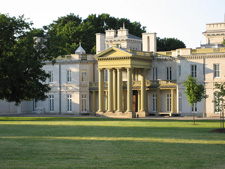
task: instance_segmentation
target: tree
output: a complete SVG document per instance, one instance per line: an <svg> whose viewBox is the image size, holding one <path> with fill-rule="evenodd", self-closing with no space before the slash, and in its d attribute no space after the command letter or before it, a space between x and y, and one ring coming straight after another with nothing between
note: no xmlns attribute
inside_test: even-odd
<svg viewBox="0 0 225 169"><path fill-rule="evenodd" d="M157 51L169 51L181 48L186 48L186 44L185 46L184 42L181 41L176 38L166 38L160 39L162 38L157 37Z"/></svg>
<svg viewBox="0 0 225 169"><path fill-rule="evenodd" d="M33 99L37 100L44 100L47 96L44 94L50 90L48 85L44 83L47 77L49 76L42 68L44 64L43 61L48 60L52 60L52 58L46 55L47 51L42 41L35 43L34 36L39 35L44 35L43 30L33 29L31 28L32 22L27 22L24 16L17 17L11 17L8 15L0 14L0 77L0 99L4 99L10 102L15 102L17 106L21 101L29 101Z"/></svg>
<svg viewBox="0 0 225 169"><path fill-rule="evenodd" d="M59 18L51 24L45 27L49 41L48 47L51 48L50 52L59 51L58 55L65 54L69 54L74 53L75 49L79 46L79 42L81 41L83 47L87 53L95 53L95 44L96 40L95 33L104 33L108 29L114 29L116 30L123 26L123 23L125 23L126 28L129 29L129 33L139 37L145 32L145 27L142 27L139 22L132 22L128 19L124 18L117 18L113 17L108 14L103 14L98 15L94 14L89 15L86 19L82 20L79 16L72 14ZM54 48L56 50L53 50L53 46ZM51 53L54 54L56 53Z"/></svg>
<svg viewBox="0 0 225 169"><path fill-rule="evenodd" d="M218 83L215 84L215 88L218 90L214 93L214 96L215 98L213 102L215 103L215 107L217 112L220 112L220 121L221 127L224 131L224 108L225 104L224 106L225 101L224 96L225 98L225 84L224 82L220 84Z"/></svg>
<svg viewBox="0 0 225 169"><path fill-rule="evenodd" d="M183 82L183 83L185 87L185 94L187 98L189 103L191 106L193 110L193 124L195 124L195 109L193 109L194 104L196 104L196 103L201 101L203 99L201 98L206 98L204 87L202 84L197 84L196 79L192 77L191 76L190 74L187 79L188 80Z"/></svg>

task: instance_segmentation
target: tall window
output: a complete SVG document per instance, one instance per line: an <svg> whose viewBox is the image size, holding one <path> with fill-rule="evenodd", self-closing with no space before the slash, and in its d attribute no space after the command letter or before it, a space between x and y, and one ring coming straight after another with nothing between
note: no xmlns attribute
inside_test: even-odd
<svg viewBox="0 0 225 169"><path fill-rule="evenodd" d="M213 65L214 77L220 77L220 64L215 64Z"/></svg>
<svg viewBox="0 0 225 169"><path fill-rule="evenodd" d="M193 77L197 77L197 65L191 65L191 76Z"/></svg>
<svg viewBox="0 0 225 169"><path fill-rule="evenodd" d="M81 80L82 82L86 82L87 78L86 80L87 75L87 71L86 70L82 70L81 73Z"/></svg>
<svg viewBox="0 0 225 169"><path fill-rule="evenodd" d="M179 92L179 112L182 112L182 94L183 93Z"/></svg>
<svg viewBox="0 0 225 169"><path fill-rule="evenodd" d="M172 80L172 68L171 67L167 67L167 80Z"/></svg>
<svg viewBox="0 0 225 169"><path fill-rule="evenodd" d="M197 112L197 103L194 103L192 108L192 112L195 113Z"/></svg>
<svg viewBox="0 0 225 169"><path fill-rule="evenodd" d="M157 68L155 66L153 69L153 80L157 80L158 79L157 74Z"/></svg>
<svg viewBox="0 0 225 169"><path fill-rule="evenodd" d="M34 112L37 107L37 102L34 98L33 101L33 110Z"/></svg>
<svg viewBox="0 0 225 169"><path fill-rule="evenodd" d="M157 108L157 94L153 94L153 112L156 112Z"/></svg>
<svg viewBox="0 0 225 169"><path fill-rule="evenodd" d="M72 112L72 96L71 95L67 95L67 110L68 112Z"/></svg>
<svg viewBox="0 0 225 169"><path fill-rule="evenodd" d="M167 94L167 111L170 112L171 110L171 94Z"/></svg>
<svg viewBox="0 0 225 169"><path fill-rule="evenodd" d="M67 70L66 72L67 76L66 75L67 79L67 82L71 82L71 70Z"/></svg>
<svg viewBox="0 0 225 169"><path fill-rule="evenodd" d="M50 75L49 79L49 83L52 83L53 81L53 71L48 71L49 76Z"/></svg>
<svg viewBox="0 0 225 169"><path fill-rule="evenodd" d="M81 95L81 104L82 112L86 112L87 110L87 95Z"/></svg>
<svg viewBox="0 0 225 169"><path fill-rule="evenodd" d="M107 82L108 80L108 73L107 69L104 69L104 82Z"/></svg>
<svg viewBox="0 0 225 169"><path fill-rule="evenodd" d="M181 67L182 66L178 65L178 75L180 79L181 77Z"/></svg>
<svg viewBox="0 0 225 169"><path fill-rule="evenodd" d="M54 95L49 95L49 111L52 112L54 111Z"/></svg>
<svg viewBox="0 0 225 169"><path fill-rule="evenodd" d="M214 94L214 113L219 113L220 112L219 107L219 102L216 92Z"/></svg>

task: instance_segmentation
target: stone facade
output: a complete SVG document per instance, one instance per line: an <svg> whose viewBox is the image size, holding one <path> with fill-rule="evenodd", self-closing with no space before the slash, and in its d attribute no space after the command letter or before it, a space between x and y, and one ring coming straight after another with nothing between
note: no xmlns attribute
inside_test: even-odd
<svg viewBox="0 0 225 169"><path fill-rule="evenodd" d="M100 116L129 118L140 117L145 117L149 115L179 115L188 116L192 115L192 108L189 104L185 95L185 90L183 83L190 74L197 79L197 83L202 83L205 87L208 98L203 100L194 107L198 116L218 116L218 112L215 112L214 100L215 82L225 82L225 48L221 46L221 34L218 34L218 38L214 38L217 48L213 48L205 46L201 48L193 49L188 48L162 52L156 52L156 33L144 33L141 38L129 34L128 30L124 27L118 30L106 30L105 34L96 33L96 55L87 55L81 46L72 54L63 58L59 57L55 65L47 62L43 69L52 75L52 79L47 80L52 90L46 94L50 97L44 101L34 102L23 102L20 106L16 107L11 103L0 101L0 113L27 113L31 112L35 113L80 114L90 114ZM213 32L208 28L206 32ZM212 36L207 34L206 39Z"/></svg>

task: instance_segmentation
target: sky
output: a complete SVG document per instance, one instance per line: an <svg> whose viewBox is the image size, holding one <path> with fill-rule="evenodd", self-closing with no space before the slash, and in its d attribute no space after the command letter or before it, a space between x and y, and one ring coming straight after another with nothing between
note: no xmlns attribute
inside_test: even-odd
<svg viewBox="0 0 225 169"><path fill-rule="evenodd" d="M202 34L206 29L206 23L216 23L225 22L225 0L59 0L38 0L34 1L30 0L1 0L0 7L0 14L9 14L9 16L17 16L23 15L35 24L32 26L36 28L41 28L46 25L50 24L59 17L65 16L68 14L73 13L84 19L90 14L97 14L107 13L114 17L121 18L127 18L132 22L136 21L141 23L141 25L146 27L146 31L150 33L152 32L156 32L158 37L163 38L165 37L170 38L176 38L184 42L188 48L195 48L200 46L200 43L205 44L205 38Z"/></svg>

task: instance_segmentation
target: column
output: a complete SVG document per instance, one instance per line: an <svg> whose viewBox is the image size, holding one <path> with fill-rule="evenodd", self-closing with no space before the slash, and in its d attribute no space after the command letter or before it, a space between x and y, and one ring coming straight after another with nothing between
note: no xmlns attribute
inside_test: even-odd
<svg viewBox="0 0 225 169"><path fill-rule="evenodd" d="M160 110L160 89L158 89L157 92L157 111L159 114Z"/></svg>
<svg viewBox="0 0 225 169"><path fill-rule="evenodd" d="M99 70L99 110L97 111L102 112L103 112L103 107L104 103L103 105L104 99L104 91L103 76L103 69L99 69L98 72Z"/></svg>
<svg viewBox="0 0 225 169"><path fill-rule="evenodd" d="M132 72L131 68L127 68L127 112L132 112Z"/></svg>
<svg viewBox="0 0 225 169"><path fill-rule="evenodd" d="M113 96L112 98L113 94L113 90L111 89L113 89L112 85L113 87L112 78L112 69L108 69L108 112L112 112L113 104L113 99L112 101Z"/></svg>
<svg viewBox="0 0 225 169"><path fill-rule="evenodd" d="M139 111L145 111L145 97L146 91L145 76L145 69L142 69L141 80L141 110Z"/></svg>
<svg viewBox="0 0 225 169"><path fill-rule="evenodd" d="M138 108L137 112L139 112L141 109L141 92L142 91L138 90Z"/></svg>
<svg viewBox="0 0 225 169"><path fill-rule="evenodd" d="M117 109L117 101L116 103L117 99L117 73L116 69L113 69L113 111L116 111Z"/></svg>
<svg viewBox="0 0 225 169"><path fill-rule="evenodd" d="M96 91L93 91L92 98L92 112L96 112Z"/></svg>
<svg viewBox="0 0 225 169"><path fill-rule="evenodd" d="M175 113L174 99L174 89L171 89L171 113Z"/></svg>
<svg viewBox="0 0 225 169"><path fill-rule="evenodd" d="M122 111L122 70L121 69L117 69L117 111L120 112Z"/></svg>

